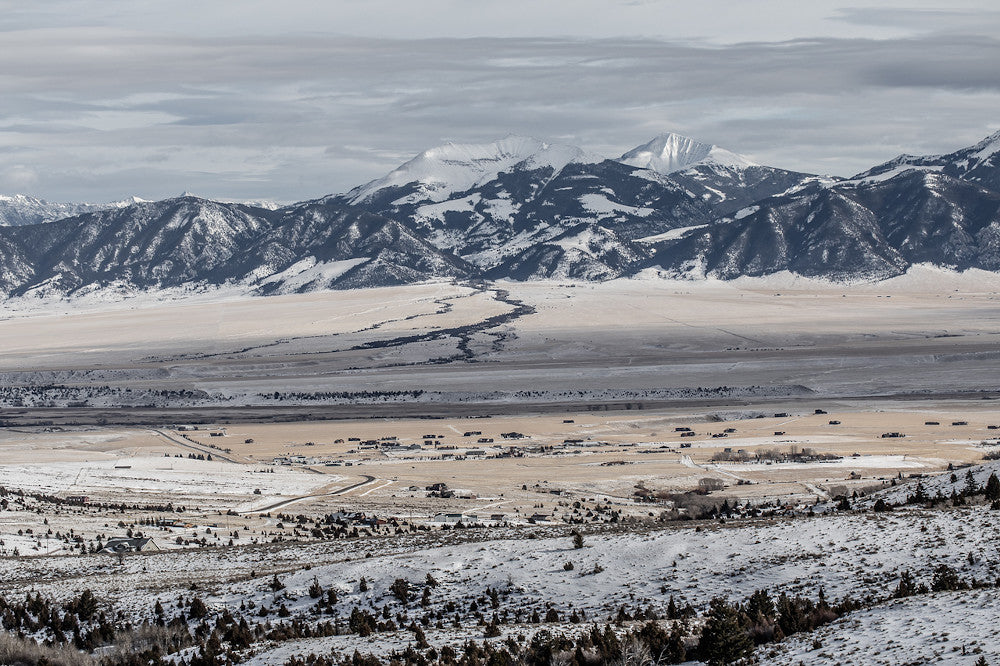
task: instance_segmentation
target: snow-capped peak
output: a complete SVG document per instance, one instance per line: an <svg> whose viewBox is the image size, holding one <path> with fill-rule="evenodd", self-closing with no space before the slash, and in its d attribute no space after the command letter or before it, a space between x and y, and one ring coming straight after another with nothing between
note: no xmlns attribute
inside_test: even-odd
<svg viewBox="0 0 1000 666"><path fill-rule="evenodd" d="M757 165L742 156L714 145L702 143L690 138L670 132L659 135L647 143L625 153L618 161L625 164L666 174L686 169L697 164L708 163L731 167L744 168Z"/></svg>
<svg viewBox="0 0 1000 666"><path fill-rule="evenodd" d="M135 204L150 203L149 201L133 195L133 196L117 201L111 202L108 207L119 208L124 208Z"/></svg>
<svg viewBox="0 0 1000 666"><path fill-rule="evenodd" d="M574 146L547 143L535 138L520 136L509 136L500 140L483 144L463 144L449 143L423 152L383 177L353 190L350 195L353 202L360 202L383 188L419 183L422 197L437 202L443 201L452 195L493 179L501 173L517 167L529 170L550 167L557 173L569 163L589 163L603 161L602 157L590 154Z"/></svg>
<svg viewBox="0 0 1000 666"><path fill-rule="evenodd" d="M980 163L1000 152L1000 131L998 131L971 147L969 150L973 159Z"/></svg>
<svg viewBox="0 0 1000 666"><path fill-rule="evenodd" d="M135 197L126 200L107 203L65 203L53 202L23 194L0 195L0 226L16 226L49 222L86 213L125 207L142 200Z"/></svg>

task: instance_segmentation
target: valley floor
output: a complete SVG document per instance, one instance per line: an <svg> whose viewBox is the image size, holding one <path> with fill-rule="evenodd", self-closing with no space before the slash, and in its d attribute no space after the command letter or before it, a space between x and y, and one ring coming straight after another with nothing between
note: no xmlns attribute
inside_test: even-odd
<svg viewBox="0 0 1000 666"><path fill-rule="evenodd" d="M297 656L375 657L409 666L486 664L490 651L551 650L546 663L626 663L630 644L651 649L654 621L697 658L720 598L740 610L747 631L784 625L786 638L755 648L761 663L1000 663L1000 642L993 638L1000 516L988 490L1000 447L999 385L1000 285L972 276L926 273L875 285L840 286L799 281L447 284L250 299L65 304L65 311L12 310L0 327L0 622L0 662L32 639L86 648L64 663L122 664L142 646L157 645L159 663L207 664L219 644L249 664L300 664ZM151 536L155 551L95 553L112 538ZM774 612L750 622L746 603L760 589L775 601ZM81 613L83 591L94 591L99 612ZM792 632L787 605L812 609L799 614Z"/></svg>

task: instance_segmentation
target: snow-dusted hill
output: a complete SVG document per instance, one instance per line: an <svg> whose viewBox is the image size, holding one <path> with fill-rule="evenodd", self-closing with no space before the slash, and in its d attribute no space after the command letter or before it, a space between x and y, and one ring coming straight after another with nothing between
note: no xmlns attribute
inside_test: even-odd
<svg viewBox="0 0 1000 666"><path fill-rule="evenodd" d="M904 171L913 169L936 172L977 184L993 190L1000 190L1000 132L996 132L974 145L948 154L924 156L902 155L855 176L852 180L861 182L888 179Z"/></svg>

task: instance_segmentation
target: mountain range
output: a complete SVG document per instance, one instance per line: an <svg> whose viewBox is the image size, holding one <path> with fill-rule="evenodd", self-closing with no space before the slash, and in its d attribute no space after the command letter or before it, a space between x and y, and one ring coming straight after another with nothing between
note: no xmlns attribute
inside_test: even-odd
<svg viewBox="0 0 1000 666"><path fill-rule="evenodd" d="M560 279L597 280L636 276L730 279L785 271L837 281L877 280L899 275L917 263L957 269L1000 270L1000 132L973 146L945 155L900 157L844 180L764 166L724 149L667 132L613 160L574 147L514 136L483 145L449 144L426 151L382 177L345 193L281 207L212 201L188 195L156 202L133 200L111 204L53 204L21 195L0 199L0 294L58 296L110 289L129 291L236 284L258 294L395 285L444 278L504 280Z"/></svg>

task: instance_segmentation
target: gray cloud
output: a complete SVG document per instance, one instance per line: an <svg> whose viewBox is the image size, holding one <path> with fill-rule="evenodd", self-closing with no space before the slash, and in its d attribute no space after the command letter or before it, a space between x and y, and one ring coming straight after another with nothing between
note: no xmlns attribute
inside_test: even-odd
<svg viewBox="0 0 1000 666"><path fill-rule="evenodd" d="M218 197L296 200L344 190L384 173L419 151L446 141L488 141L514 132L573 143L613 156L664 130L679 131L781 167L847 175L903 152L936 152L956 149L998 129L1000 41L990 36L930 31L876 39L833 35L781 41L694 42L662 38L521 36L517 37L406 39L262 31L255 36L194 33L140 31L127 17L115 23L99 12L87 24L64 25L53 15L50 28L36 29L40 17L22 11L0 41L0 176L0 187L10 192L18 182L53 200L102 200L133 194L157 198L187 190ZM841 12L835 23L849 28L852 22L902 25L888 15ZM645 11L664 11L662 2L636 4Z"/></svg>

